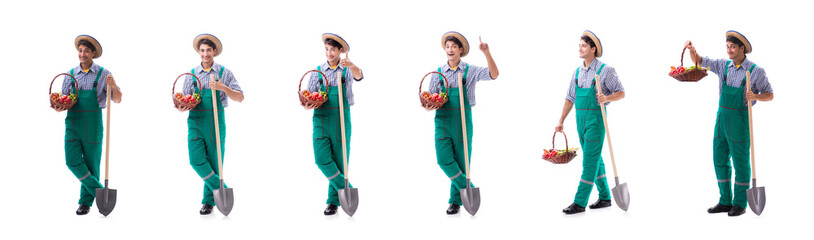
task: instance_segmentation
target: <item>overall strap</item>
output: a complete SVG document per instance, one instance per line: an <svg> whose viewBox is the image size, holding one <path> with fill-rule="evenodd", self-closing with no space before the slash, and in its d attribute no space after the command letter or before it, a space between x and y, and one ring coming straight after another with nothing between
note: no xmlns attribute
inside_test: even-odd
<svg viewBox="0 0 814 240"><path fill-rule="evenodd" d="M221 80L223 76L223 74L225 67L223 66L221 66L221 68L219 72L218 79Z"/></svg>
<svg viewBox="0 0 814 240"><path fill-rule="evenodd" d="M104 67L101 67L98 72L95 80L94 81L93 88L96 88L98 83L98 81L102 74L104 69Z"/></svg>
<svg viewBox="0 0 814 240"><path fill-rule="evenodd" d="M194 79L192 84L195 90L199 92L200 92L200 89L197 88L199 87L195 84ZM195 72L195 71L194 67L191 71L192 74L197 76Z"/></svg>
<svg viewBox="0 0 814 240"><path fill-rule="evenodd" d="M579 68L579 66L575 71L575 83L578 84Z"/></svg>
<svg viewBox="0 0 814 240"><path fill-rule="evenodd" d="M603 69L606 64L604 63L603 63L598 70L595 75L597 75L599 75ZM596 83L596 76L594 76L593 80L592 81L592 85L595 85ZM601 91L601 86L599 86L599 87Z"/></svg>
<svg viewBox="0 0 814 240"><path fill-rule="evenodd" d="M341 79L342 83L345 83L345 79L346 81L345 77L347 73L347 69L349 68L345 67L344 67L342 71Z"/></svg>
<svg viewBox="0 0 814 240"><path fill-rule="evenodd" d="M726 63L724 68L725 68L724 72L723 76L724 74L723 82L725 83L727 78L728 70L728 68L729 64L733 61L729 60Z"/></svg>
<svg viewBox="0 0 814 240"><path fill-rule="evenodd" d="M318 76L318 83L320 87L321 88L326 86L323 86L322 79L322 74L320 74L316 75ZM317 68L318 71L322 72L321 67L321 65L318 65Z"/></svg>
<svg viewBox="0 0 814 240"><path fill-rule="evenodd" d="M465 68L462 81L464 84L465 85L466 83L469 67L471 65L467 64Z"/></svg>
<svg viewBox="0 0 814 240"><path fill-rule="evenodd" d="M444 85L443 76L444 78L443 74L439 74L439 82L441 90L441 92L446 91L446 86ZM442 73L442 69L443 68L439 67L437 68L437 72Z"/></svg>

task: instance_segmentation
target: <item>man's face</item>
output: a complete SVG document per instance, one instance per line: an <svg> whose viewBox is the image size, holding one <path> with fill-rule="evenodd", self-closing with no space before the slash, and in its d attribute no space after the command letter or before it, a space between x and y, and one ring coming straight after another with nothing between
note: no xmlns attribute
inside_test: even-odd
<svg viewBox="0 0 814 240"><path fill-rule="evenodd" d="M583 40L580 40L579 49L579 57L584 59L589 57L591 56L595 56L596 48L597 47L591 47L588 43Z"/></svg>
<svg viewBox="0 0 814 240"><path fill-rule="evenodd" d="M463 48L460 48L455 42L451 41L446 41L445 44L445 51L449 60L452 61L460 59L460 57L463 52Z"/></svg>
<svg viewBox="0 0 814 240"><path fill-rule="evenodd" d="M202 63L211 64L213 63L215 54L217 53L217 50L210 46L206 44L200 44L198 48L198 51L200 55Z"/></svg>
<svg viewBox="0 0 814 240"><path fill-rule="evenodd" d="M91 49L84 45L79 45L78 50L78 57L80 61L80 63L87 64L92 62L93 61L93 57L95 54L95 52L91 50Z"/></svg>
<svg viewBox="0 0 814 240"><path fill-rule="evenodd" d="M328 44L325 44L325 53L326 57L329 62L338 62L340 57L341 49Z"/></svg>
<svg viewBox="0 0 814 240"><path fill-rule="evenodd" d="M726 42L726 46L727 52L729 59L735 59L740 57L744 55L745 47L746 46L738 46L737 44L730 42Z"/></svg>

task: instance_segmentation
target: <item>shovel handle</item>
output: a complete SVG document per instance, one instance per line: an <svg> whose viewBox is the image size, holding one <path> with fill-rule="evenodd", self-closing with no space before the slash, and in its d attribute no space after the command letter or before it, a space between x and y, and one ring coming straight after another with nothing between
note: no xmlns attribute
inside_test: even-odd
<svg viewBox="0 0 814 240"><path fill-rule="evenodd" d="M219 122L218 115L217 102L216 98L217 92L209 86L212 93L212 105L214 117L214 124L216 139L216 145L218 161L218 165L220 181L221 185L220 188L223 189L223 181L224 177L222 169L221 143L219 129ZM210 75L212 81L217 81L215 74Z"/></svg>
<svg viewBox="0 0 814 240"><path fill-rule="evenodd" d="M458 80L457 78L459 93L459 98L460 106L459 106L461 114L461 122L463 138L464 147L463 151L465 156L465 163L466 179L469 181L470 177L469 154L467 130L465 115L465 107L464 94L468 94L466 92L462 92L463 88L462 74L458 72Z"/></svg>
<svg viewBox="0 0 814 240"><path fill-rule="evenodd" d="M748 110L749 134L750 142L751 164L752 181L756 184L752 187L757 187L756 182L756 175L755 154L755 150L753 133L752 110L752 101L747 101L746 103ZM751 93L751 80L750 82L751 75L750 71L747 71L746 76L746 91Z"/></svg>
<svg viewBox="0 0 814 240"><path fill-rule="evenodd" d="M343 87L341 79L342 75L341 75L340 71L337 71L337 76L338 94L339 106L340 126L342 145L343 166L343 170L346 182L348 181L348 169L347 148L346 138L345 131L346 133L344 120L345 119L344 112L344 106ZM349 185L346 184L345 188L349 188Z"/></svg>
<svg viewBox="0 0 814 240"><path fill-rule="evenodd" d="M106 91L106 108L107 113L106 118L106 125L105 130L106 134L105 139L105 187L107 187L107 182L109 174L109 161L110 129L110 125L111 103L110 94L111 89L108 84Z"/></svg>
<svg viewBox="0 0 814 240"><path fill-rule="evenodd" d="M606 137L608 141L608 145L611 159L614 173L614 176L618 178L617 167L616 169L615 159L613 151L611 137L608 125L605 109L605 105L606 104L602 103L597 105L601 106L600 107L604 125L606 133ZM598 74L597 75L596 73L595 78L597 82L596 88L597 94L601 93L601 81Z"/></svg>

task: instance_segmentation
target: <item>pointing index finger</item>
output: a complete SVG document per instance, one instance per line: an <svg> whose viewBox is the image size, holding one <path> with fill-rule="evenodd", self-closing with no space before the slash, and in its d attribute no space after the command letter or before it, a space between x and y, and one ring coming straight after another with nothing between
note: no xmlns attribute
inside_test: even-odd
<svg viewBox="0 0 814 240"><path fill-rule="evenodd" d="M482 40L480 35L479 38L479 42L482 43Z"/></svg>

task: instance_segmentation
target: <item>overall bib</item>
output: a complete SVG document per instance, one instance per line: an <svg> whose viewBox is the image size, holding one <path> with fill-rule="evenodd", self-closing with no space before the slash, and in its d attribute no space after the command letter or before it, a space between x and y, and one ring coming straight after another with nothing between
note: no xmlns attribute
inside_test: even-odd
<svg viewBox="0 0 814 240"><path fill-rule="evenodd" d="M467 149L471 162L472 136L472 129L471 106L467 95L466 86L466 82L469 66L468 64L464 71L462 82L464 84L458 88L449 88L448 97L448 102L436 110L436 114L434 119L435 125L435 145L437 158L437 162L446 175L451 181L449 204L453 204L462 205L460 193L460 189L466 188L466 174L461 170L465 170L464 140L462 131L460 110L461 106L465 107L465 115L468 149ZM441 92L446 91L442 78L438 77L441 84ZM460 102L459 94L463 94L464 98L464 103ZM437 72L442 72L440 67ZM473 188L474 185L470 183Z"/></svg>
<svg viewBox="0 0 814 240"><path fill-rule="evenodd" d="M746 191L750 187L751 169L749 155L750 145L748 123L748 108L743 104L744 94L745 76L740 87L731 87L726 84L726 79L730 62L728 61L725 68L715 126L713 144L713 159L720 195L719 203L728 206L735 205L746 209L747 202ZM735 175L734 200L732 194L732 184L731 180L732 168L730 156L734 165ZM749 71L750 72L757 66L753 64Z"/></svg>
<svg viewBox="0 0 814 240"><path fill-rule="evenodd" d="M319 75L320 90L326 92L327 101L318 108L314 110L313 120L313 146L316 165L329 181L328 197L325 203L340 206L338 195L338 189L345 189L345 183L340 124L338 88L335 86L324 86L322 80L322 76ZM347 100L347 95L343 96L344 113L345 135L347 149L346 150L349 159L350 146L351 140L351 122L350 107ZM347 68L343 68L341 78L344 84ZM321 71L321 67L318 65L317 70Z"/></svg>
<svg viewBox="0 0 814 240"><path fill-rule="evenodd" d="M216 205L214 199L212 191L220 188L220 179L219 174L216 137L214 126L213 108L217 107L218 114L221 149L221 160L225 151L225 126L224 109L221 101L219 95L215 95L217 99L217 106L213 106L211 99L213 92L211 89L198 89L197 85L193 84L194 88L200 92L201 102L194 109L190 110L187 121L188 127L188 147L190 163L192 167L205 183L204 186L202 204ZM225 67L221 67L218 78L222 78L223 71ZM193 69L191 74L196 74ZM229 187L224 184L224 187Z"/></svg>
<svg viewBox="0 0 814 240"><path fill-rule="evenodd" d="M605 132L602 114L596 98L596 78L594 77L591 87L586 88L582 88L578 86L579 67L576 72L575 85L575 101L577 126L579 139L583 154L583 170L577 192L574 199L574 203L582 207L586 207L592 189L595 183L599 194L599 199L607 200L611 199L605 171L605 166L601 154L604 141L603 142ZM598 75L606 64L602 64L596 74Z"/></svg>
<svg viewBox="0 0 814 240"><path fill-rule="evenodd" d="M97 84L104 68L100 68L96 76L92 89L88 90L81 90L77 89L77 102L68 112L65 121L66 128L65 133L64 144L66 164L70 170L81 183L80 198L78 202L80 204L91 206L95 198L95 192L97 188L103 188L103 186L99 181L99 173L102 150L103 128L101 108L99 106L97 99ZM72 68L69 73L73 76L74 72Z"/></svg>

